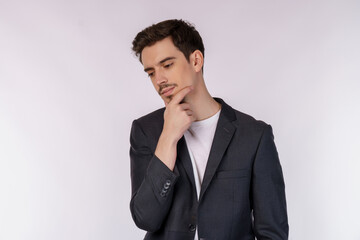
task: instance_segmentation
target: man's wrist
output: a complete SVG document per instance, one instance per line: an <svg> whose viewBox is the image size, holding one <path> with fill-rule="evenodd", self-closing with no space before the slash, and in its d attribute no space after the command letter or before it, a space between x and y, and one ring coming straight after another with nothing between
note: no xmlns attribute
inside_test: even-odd
<svg viewBox="0 0 360 240"><path fill-rule="evenodd" d="M155 155L171 170L174 168L176 159L176 154L177 140L170 136L162 133L160 137L155 151Z"/></svg>

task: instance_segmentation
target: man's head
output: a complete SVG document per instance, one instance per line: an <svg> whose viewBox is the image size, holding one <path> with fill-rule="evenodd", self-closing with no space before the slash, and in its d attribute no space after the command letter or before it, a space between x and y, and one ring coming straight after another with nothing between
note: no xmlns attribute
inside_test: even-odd
<svg viewBox="0 0 360 240"><path fill-rule="evenodd" d="M199 78L202 78L203 59L204 53L204 48L201 37L193 26L181 20L167 20L151 26L138 33L133 42L133 49L144 67L144 71L148 73L156 90L165 102L169 102L176 93L188 86L192 86L196 88L199 84Z"/></svg>
<svg viewBox="0 0 360 240"><path fill-rule="evenodd" d="M139 32L135 38L132 43L133 45L132 49L136 54L139 58L140 62L142 62L142 52L145 47L150 46L163 39L167 37L171 37L174 45L184 54L185 58L189 61L189 57L195 50L199 50L204 57L204 47L201 36L195 28L191 24L186 22L182 20L173 19L160 22L152 25Z"/></svg>

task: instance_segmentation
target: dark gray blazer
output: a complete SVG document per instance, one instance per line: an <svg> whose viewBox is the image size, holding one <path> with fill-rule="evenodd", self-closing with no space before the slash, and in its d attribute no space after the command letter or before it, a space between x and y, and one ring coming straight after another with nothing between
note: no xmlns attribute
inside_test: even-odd
<svg viewBox="0 0 360 240"><path fill-rule="evenodd" d="M163 118L164 108L160 109L133 121L130 139L131 145L130 149L132 192L130 207L134 222L138 227L147 231L145 239L158 240L193 240L197 227L199 239L214 240L246 240L255 239L278 240L288 239L288 225L283 175L276 148L273 140L272 127L232 108L221 99L215 98L222 106L201 189L199 201L198 201L191 162L184 137L177 144L177 158L174 171L169 170L154 154L158 140L163 128Z"/></svg>

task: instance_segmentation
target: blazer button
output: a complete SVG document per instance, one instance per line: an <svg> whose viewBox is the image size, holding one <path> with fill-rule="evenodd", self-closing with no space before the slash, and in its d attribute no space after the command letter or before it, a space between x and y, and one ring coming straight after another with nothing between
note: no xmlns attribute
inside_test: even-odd
<svg viewBox="0 0 360 240"><path fill-rule="evenodd" d="M166 190L163 189L160 193L161 198L162 197L165 197L166 195Z"/></svg>
<svg viewBox="0 0 360 240"><path fill-rule="evenodd" d="M166 180L166 181L163 187L164 187L164 189L168 190L171 184L171 181L170 180Z"/></svg>
<svg viewBox="0 0 360 240"><path fill-rule="evenodd" d="M192 224L189 224L189 229L192 233L193 232L196 230L196 226Z"/></svg>

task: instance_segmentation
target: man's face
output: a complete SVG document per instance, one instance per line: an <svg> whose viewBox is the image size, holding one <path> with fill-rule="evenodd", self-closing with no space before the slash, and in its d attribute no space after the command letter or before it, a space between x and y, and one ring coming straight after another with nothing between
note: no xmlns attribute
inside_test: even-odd
<svg viewBox="0 0 360 240"><path fill-rule="evenodd" d="M142 62L144 67L144 71L148 74L156 90L164 101L168 103L177 92L186 87L194 85L195 72L191 65L187 60L182 52L176 48L172 41L171 37L167 37L151 46L145 47L142 52Z"/></svg>

